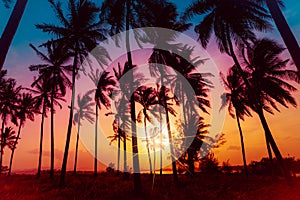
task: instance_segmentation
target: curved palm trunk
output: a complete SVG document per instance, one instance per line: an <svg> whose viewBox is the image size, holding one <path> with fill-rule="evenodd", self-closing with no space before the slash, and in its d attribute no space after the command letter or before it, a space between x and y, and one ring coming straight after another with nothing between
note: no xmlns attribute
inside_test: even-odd
<svg viewBox="0 0 300 200"><path fill-rule="evenodd" d="M11 15L5 28L0 39L0 71L1 71L7 55L8 50L10 46L14 36L17 30L18 26L23 14L28 0L17 0Z"/></svg>
<svg viewBox="0 0 300 200"><path fill-rule="evenodd" d="M146 139L147 150L149 163L150 173L150 177L151 177L153 176L152 171L152 164L150 152L149 145L149 143L147 129L147 124L146 120L147 121L146 117L146 113L145 109L143 110L144 114L144 128Z"/></svg>
<svg viewBox="0 0 300 200"><path fill-rule="evenodd" d="M3 136L2 138L4 131L4 127L6 119L6 115L4 112L3 116L4 115L2 123L1 134L0 149L1 153L0 151L0 176L2 172L2 166L3 152L3 148L4 148L2 143L3 139Z"/></svg>
<svg viewBox="0 0 300 200"><path fill-rule="evenodd" d="M37 178L39 178L41 173L42 156L43 146L43 136L44 122L45 112L46 106L44 101L42 115L41 125L40 130L41 128L40 142L39 157L38 165Z"/></svg>
<svg viewBox="0 0 300 200"><path fill-rule="evenodd" d="M237 109L236 111L236 118L237 122L240 135L241 144L242 152L243 161L244 169L246 176L248 176L247 164L245 152L244 142L242 129L240 124L240 120L238 116Z"/></svg>
<svg viewBox="0 0 300 200"><path fill-rule="evenodd" d="M72 95L70 111L69 118L67 134L66 142L65 147L63 160L62 165L60 180L60 186L63 186L65 182L66 169L67 165L68 155L70 142L72 130L73 113L74 109L75 94L75 90L76 70L78 63L78 44L77 42L75 49L75 54L73 63L72 76Z"/></svg>
<svg viewBox="0 0 300 200"><path fill-rule="evenodd" d="M300 49L297 41L288 24L282 12L281 11L279 6L276 0L266 0L266 3L269 10L276 25L277 29L278 29L285 44L297 68L299 72L300 70Z"/></svg>
<svg viewBox="0 0 300 200"><path fill-rule="evenodd" d="M76 141L75 155L74 162L74 168L73 175L76 175L77 165L78 151L79 136L80 130L80 116L77 118L79 118L78 123L78 129Z"/></svg>
<svg viewBox="0 0 300 200"><path fill-rule="evenodd" d="M14 154L16 147L17 144L20 137L21 129L21 128L23 124L23 120L20 120L20 124L19 125L17 137L14 143L13 148L12 150L9 164L9 168L8 175L11 175L12 165Z"/></svg>
<svg viewBox="0 0 300 200"><path fill-rule="evenodd" d="M137 192L141 192L142 188L142 184L140 176L140 168L138 152L138 144L136 130L136 121L135 106L135 102L133 97L131 97L130 102L130 108L131 118L132 124L131 122L132 134L132 146L133 160L134 180L134 190ZM130 69L132 69L131 79L132 81L134 80L133 67L129 37L129 33L130 25L129 26L130 20L131 6L131 2L130 0L126 0L126 46L128 62ZM130 91L131 91L135 88L130 87Z"/></svg>
<svg viewBox="0 0 300 200"><path fill-rule="evenodd" d="M53 86L51 96L51 123L50 121L51 125L51 140L50 149L51 153L50 158L50 177L52 178L54 174L54 93L53 95L54 89L54 83Z"/></svg>
<svg viewBox="0 0 300 200"><path fill-rule="evenodd" d="M287 171L280 152L277 146L269 128L264 116L263 113L262 109L257 112L257 113L259 116L263 127L265 131L265 133L267 144L269 142L272 148L276 158L278 161L283 174L286 178L289 178L290 177L290 173ZM227 30L227 37L228 43L230 50L230 55L233 59L233 60L239 71L239 72L243 79L247 87L247 88L251 88L248 80L243 72L236 55L235 54L232 43L229 37L229 30ZM252 100L254 104L255 104L255 99L254 101Z"/></svg>
<svg viewBox="0 0 300 200"><path fill-rule="evenodd" d="M98 152L97 143L98 138L97 140L98 132L97 133L98 128L98 106L96 102L96 114L95 129L95 153L94 157L95 155L94 160L94 176L97 176L98 167L97 166L98 162L97 155Z"/></svg>
<svg viewBox="0 0 300 200"><path fill-rule="evenodd" d="M256 113L258 114L261 121L263 127L265 131L265 135L269 143L272 148L278 163L284 177L289 178L291 177L291 175L289 171L286 167L283 160L282 156L274 139L272 135L266 120L262 109L261 109Z"/></svg>

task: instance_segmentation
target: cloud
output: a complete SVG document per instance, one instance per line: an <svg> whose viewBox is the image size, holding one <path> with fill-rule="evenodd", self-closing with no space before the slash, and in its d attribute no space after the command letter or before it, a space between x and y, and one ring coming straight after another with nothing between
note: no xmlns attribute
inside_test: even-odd
<svg viewBox="0 0 300 200"><path fill-rule="evenodd" d="M240 149L240 147L238 146L230 146L226 149L229 150L239 151Z"/></svg>
<svg viewBox="0 0 300 200"><path fill-rule="evenodd" d="M55 149L54 156L55 154L55 158L60 159L62 158L63 152L61 150L57 149ZM28 151L28 153L33 154L39 154L39 149L37 148L35 149L31 149L33 150ZM43 154L42 155L46 157L50 157L51 153L50 151L43 151Z"/></svg>

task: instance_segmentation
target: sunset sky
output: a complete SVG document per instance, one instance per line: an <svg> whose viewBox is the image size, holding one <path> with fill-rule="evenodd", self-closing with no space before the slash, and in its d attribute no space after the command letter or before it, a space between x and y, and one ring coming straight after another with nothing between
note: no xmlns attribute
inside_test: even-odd
<svg viewBox="0 0 300 200"><path fill-rule="evenodd" d="M57 22L54 14L47 1L37 1L29 0L18 30L14 38L3 68L8 70L8 76L15 78L19 84L25 87L29 87L37 73L28 71L28 67L32 64L42 63L29 46L30 42L36 46L52 37L36 29L34 25L40 23L55 23ZM290 155L300 159L300 153L299 149L300 145L300 124L299 120L300 108L286 108L280 107L281 112L274 115L266 114L268 122L274 137L284 157ZM40 133L40 125L41 117L37 115L34 122L27 121L22 131L20 140L15 154L13 169L14 171L36 169L38 161L38 148ZM264 134L258 117L254 112L252 118L246 118L242 125L244 136L246 150L247 162L260 159L267 156ZM227 113L222 131L225 135L226 143L222 147L213 150L220 162L229 160L230 164L242 164L242 160L240 144L240 139L235 118L233 120ZM61 165L67 129L68 115L69 110L64 103L64 108L55 115L55 158L55 168L59 169ZM300 43L300 15L299 11L300 7L300 1L296 0L285 0L286 7L283 11L299 43ZM226 73L228 68L232 66L232 60L226 55L220 54L213 39L207 49L208 54L221 72ZM78 170L92 170L93 164L93 157L82 143L80 143L79 151ZM43 164L43 169L48 169L50 165L49 161L50 155L50 119L47 117L45 125ZM2 3L0 5L0 32L2 33L12 9L6 9ZM73 130L72 139L70 145L70 150L68 166L69 171L73 168L73 162L75 147L75 140L76 126L73 126ZM282 43L282 40L275 26L271 33L259 33L257 37L268 37ZM113 134L107 130L111 127L112 117L101 117L99 123L106 125L103 131L107 135ZM133 57L134 63L142 65L149 52L144 51L144 56L140 53ZM185 7L188 1L174 1L181 13ZM4 156L4 165L8 164L10 153L6 148ZM193 38L197 38L192 29L184 33ZM295 92L294 95L299 105L300 92ZM286 50L282 58L289 58L289 54ZM83 137L88 135L83 131L82 131ZM105 151L116 151L112 149L105 149ZM70 93L65 98L70 100ZM108 154L103 156L110 160ZM103 110L102 115L109 111ZM110 159L116 164L115 158ZM104 170L104 166L101 166L100 170ZM193 22L198 22L196 17ZM125 59L118 58L121 62ZM89 142L93 142L93 138L91 138ZM96 1L98 6L100 1ZM299 89L299 85L294 85Z"/></svg>

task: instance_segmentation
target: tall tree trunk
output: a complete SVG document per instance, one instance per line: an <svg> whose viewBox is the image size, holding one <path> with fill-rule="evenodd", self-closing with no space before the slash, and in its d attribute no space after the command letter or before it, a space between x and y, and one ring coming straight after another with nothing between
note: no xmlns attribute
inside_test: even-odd
<svg viewBox="0 0 300 200"><path fill-rule="evenodd" d="M17 138L15 140L11 154L10 160L9 167L8 175L11 175L12 165L14 154L16 147L17 144L20 137L21 129L21 128L23 124L23 120L20 120L20 122L18 130Z"/></svg>
<svg viewBox="0 0 300 200"><path fill-rule="evenodd" d="M273 158L271 148L270 143L268 139L268 138L269 137L265 137L267 149L269 159L272 164L272 162ZM264 135L266 136L266 134Z"/></svg>
<svg viewBox="0 0 300 200"><path fill-rule="evenodd" d="M97 167L98 161L97 155L98 151L97 145L98 143L97 135L98 137L98 106L96 102L96 114L95 129L95 148L94 163L94 176L97 176L98 166Z"/></svg>
<svg viewBox="0 0 300 200"><path fill-rule="evenodd" d="M163 145L162 147L163 143L163 137L162 122L162 114L160 109L159 113L160 117L160 175L162 175L162 169L163 171L162 162L162 151Z"/></svg>
<svg viewBox="0 0 300 200"><path fill-rule="evenodd" d="M45 98L44 100L42 114L41 126L40 127L41 132L40 135L41 133L40 138L40 143L39 156L38 165L37 178L39 178L41 173L42 156L43 146L43 135L44 123L45 111L46 107L45 102Z"/></svg>
<svg viewBox="0 0 300 200"><path fill-rule="evenodd" d="M80 130L80 116L78 116L79 120L78 118L78 128L76 140L75 156L74 161L74 168L73 175L76 175L77 165L78 151L79 136Z"/></svg>
<svg viewBox="0 0 300 200"><path fill-rule="evenodd" d="M1 71L5 61L8 51L9 48L16 32L20 21L24 12L26 5L28 0L17 0L17 1L13 9L12 13L4 30L0 39L0 71Z"/></svg>
<svg viewBox="0 0 300 200"><path fill-rule="evenodd" d="M138 145L136 129L136 119L135 106L135 102L133 96L131 96L130 101L130 110L131 118L132 138L132 146L133 160L134 180L134 189L137 193L142 191L142 184L140 176L140 168L138 150ZM126 0L126 46L128 62L130 68L132 72L131 73L131 80L134 81L133 66L131 53L129 37L130 23L131 4L131 0ZM130 91L133 93L134 88L130 85Z"/></svg>
<svg viewBox="0 0 300 200"><path fill-rule="evenodd" d="M0 140L1 138L0 143L0 152L1 150L0 155L0 176L2 172L2 168L3 154L3 147L4 145L2 144L3 142L2 143L3 139L4 127L6 119L6 115L4 112L3 115L4 117L3 118L1 130L1 133Z"/></svg>
<svg viewBox="0 0 300 200"><path fill-rule="evenodd" d="M242 130L240 123L240 121L237 110L235 110L236 114L236 118L238 126L240 137L242 152L243 162L245 175L248 176L247 164L245 152L244 142Z"/></svg>
<svg viewBox="0 0 300 200"><path fill-rule="evenodd" d="M289 26L278 4L277 0L266 0L266 3L269 10L275 23L288 50L298 70L299 72L300 70L300 49L296 39Z"/></svg>
<svg viewBox="0 0 300 200"><path fill-rule="evenodd" d="M151 178L153 176L152 171L152 165L151 156L150 154L149 143L147 129L147 124L146 120L147 121L146 117L146 113L145 109L143 109L144 117L144 128L146 139L146 146L148 155L149 165L150 170L150 174Z"/></svg>
<svg viewBox="0 0 300 200"><path fill-rule="evenodd" d="M278 163L284 177L289 178L291 177L291 175L289 171L286 167L285 165L281 154L273 137L270 130L266 120L262 109L261 109L256 113L258 114L261 121L263 127L265 131L265 135L272 148Z"/></svg>
<svg viewBox="0 0 300 200"><path fill-rule="evenodd" d="M68 155L70 142L72 130L73 113L74 109L75 93L75 84L76 76L78 61L78 50L79 46L78 43L76 43L74 61L73 60L72 79L72 96L70 110L69 120L67 134L65 147L63 160L62 165L60 180L60 186L63 186L65 182L66 169L67 165Z"/></svg>
<svg viewBox="0 0 300 200"><path fill-rule="evenodd" d="M127 167L127 154L126 149L127 151L126 139L127 135L126 137L126 130L124 130L124 139L123 143L124 155L124 168L123 166L124 170L124 180L129 180L129 173Z"/></svg>
<svg viewBox="0 0 300 200"><path fill-rule="evenodd" d="M119 176L120 172L120 147L121 143L120 145L121 141L120 142L121 138L120 140L121 134L121 132L119 119L117 119L118 133L117 144L118 142L117 146L118 144L117 159L117 176Z"/></svg>
<svg viewBox="0 0 300 200"><path fill-rule="evenodd" d="M51 123L50 121L51 125L51 140L50 149L51 153L50 158L50 177L52 178L54 174L54 93L53 95L54 91L54 83L53 85L51 95Z"/></svg>
<svg viewBox="0 0 300 200"><path fill-rule="evenodd" d="M178 180L178 177L177 172L176 163L173 146L173 142L171 130L170 123L169 115L168 111L165 90L165 86L163 84L163 76L161 73L161 82L163 94L164 97L163 98L165 110L166 116L166 120L168 133L169 141L170 150L172 165L173 177L175 182L179 181Z"/></svg>

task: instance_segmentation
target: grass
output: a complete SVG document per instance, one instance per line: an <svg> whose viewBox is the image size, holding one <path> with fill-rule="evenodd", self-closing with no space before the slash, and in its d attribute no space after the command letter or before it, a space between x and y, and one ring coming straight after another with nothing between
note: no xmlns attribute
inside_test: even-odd
<svg viewBox="0 0 300 200"><path fill-rule="evenodd" d="M184 175L179 176L179 182L175 184L171 175L164 175L162 176L156 175L153 190L152 187L152 179L147 175L142 175L143 188L143 193L138 195L133 192L133 186L132 175L129 181L122 180L122 176L118 177L111 174L100 174L95 178L90 174L82 173L75 176L68 174L66 186L62 188L58 187L59 177L58 175L51 180L48 175L44 174L38 179L32 175L12 175L11 177L3 176L0 177L0 200L16 200L20 199L24 200L71 199L116 199L120 200L127 199L217 199L266 199L270 200L277 199L300 199L300 179L295 177L289 185L284 179L259 176L250 176L247 178L242 175L196 175L192 177Z"/></svg>

